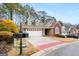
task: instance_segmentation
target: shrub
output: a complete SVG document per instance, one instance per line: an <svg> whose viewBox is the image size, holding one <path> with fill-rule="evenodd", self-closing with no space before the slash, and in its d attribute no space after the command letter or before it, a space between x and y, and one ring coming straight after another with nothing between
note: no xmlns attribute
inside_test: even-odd
<svg viewBox="0 0 79 59"><path fill-rule="evenodd" d="M16 25L17 24L13 24L15 23L11 20L0 20L0 30L3 31L9 31L15 33L19 33L19 31Z"/></svg>
<svg viewBox="0 0 79 59"><path fill-rule="evenodd" d="M0 31L0 41L1 41L5 40L7 43L12 42L12 38L13 34L14 33L5 31Z"/></svg>
<svg viewBox="0 0 79 59"><path fill-rule="evenodd" d="M0 31L10 31L10 29L4 25L0 24Z"/></svg>
<svg viewBox="0 0 79 59"><path fill-rule="evenodd" d="M55 34L52 36L58 37L65 38L65 36L60 34Z"/></svg>
<svg viewBox="0 0 79 59"><path fill-rule="evenodd" d="M17 24L13 24L15 23L11 20L4 20L5 24L11 31L11 32L15 33L19 33L19 31L16 25Z"/></svg>
<svg viewBox="0 0 79 59"><path fill-rule="evenodd" d="M11 20L0 20L0 41L4 40L4 38L7 43L12 42L12 39L13 33L19 33L19 31L16 25L17 24L13 24L15 23Z"/></svg>

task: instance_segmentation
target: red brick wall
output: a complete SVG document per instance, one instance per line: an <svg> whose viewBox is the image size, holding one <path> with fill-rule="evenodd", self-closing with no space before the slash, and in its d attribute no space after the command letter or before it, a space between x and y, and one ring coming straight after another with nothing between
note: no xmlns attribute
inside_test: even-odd
<svg viewBox="0 0 79 59"><path fill-rule="evenodd" d="M53 33L56 34L56 29L57 28L59 29L57 30L59 33L57 34L61 34L61 27L62 27L60 23L58 22L56 22L51 26L54 27L53 31L54 29Z"/></svg>

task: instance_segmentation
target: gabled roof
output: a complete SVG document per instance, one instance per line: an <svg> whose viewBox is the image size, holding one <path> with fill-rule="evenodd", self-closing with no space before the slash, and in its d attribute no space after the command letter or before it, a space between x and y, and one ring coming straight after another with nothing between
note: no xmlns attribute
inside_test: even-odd
<svg viewBox="0 0 79 59"><path fill-rule="evenodd" d="M60 23L56 21L57 22L52 22L51 28L52 27L57 26L61 26L61 24Z"/></svg>

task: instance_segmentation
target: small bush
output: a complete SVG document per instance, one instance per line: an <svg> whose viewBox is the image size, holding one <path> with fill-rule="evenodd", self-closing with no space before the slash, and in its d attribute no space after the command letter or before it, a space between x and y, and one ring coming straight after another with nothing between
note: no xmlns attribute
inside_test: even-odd
<svg viewBox="0 0 79 59"><path fill-rule="evenodd" d="M58 34L55 34L52 36L64 38L66 37L63 35Z"/></svg>

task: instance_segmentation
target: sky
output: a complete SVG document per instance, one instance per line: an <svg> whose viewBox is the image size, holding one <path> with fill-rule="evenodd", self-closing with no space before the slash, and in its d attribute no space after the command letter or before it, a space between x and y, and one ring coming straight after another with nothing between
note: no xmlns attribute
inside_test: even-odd
<svg viewBox="0 0 79 59"><path fill-rule="evenodd" d="M70 4L66 3L26 3L35 9L37 11L46 11L47 15L54 17L59 21L59 20L65 22L73 24L79 24L79 4L75 3L68 3Z"/></svg>

